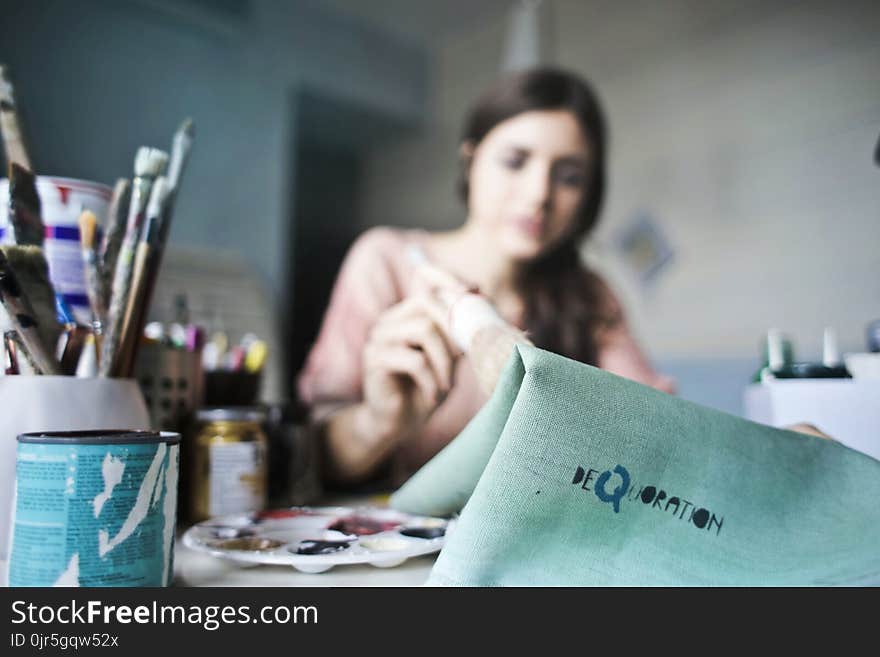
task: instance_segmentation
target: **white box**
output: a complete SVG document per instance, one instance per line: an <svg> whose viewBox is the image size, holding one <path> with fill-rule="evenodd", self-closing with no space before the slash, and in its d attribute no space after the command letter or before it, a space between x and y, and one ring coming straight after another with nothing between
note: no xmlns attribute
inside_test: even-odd
<svg viewBox="0 0 880 657"><path fill-rule="evenodd" d="M748 386L744 393L744 408L746 417L750 420L777 427L782 427L803 422L812 424L841 443L880 460L880 380L830 379L779 379Z"/></svg>

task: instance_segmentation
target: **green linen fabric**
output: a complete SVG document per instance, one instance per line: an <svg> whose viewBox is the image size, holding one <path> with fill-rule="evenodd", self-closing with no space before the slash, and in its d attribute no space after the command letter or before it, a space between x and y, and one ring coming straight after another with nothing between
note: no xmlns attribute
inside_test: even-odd
<svg viewBox="0 0 880 657"><path fill-rule="evenodd" d="M461 514L432 571L427 585L487 586L872 585L880 584L880 462L832 441L764 426L683 400L589 366L534 348L517 346L490 400L459 436L392 496L391 505L405 512L435 515Z"/></svg>

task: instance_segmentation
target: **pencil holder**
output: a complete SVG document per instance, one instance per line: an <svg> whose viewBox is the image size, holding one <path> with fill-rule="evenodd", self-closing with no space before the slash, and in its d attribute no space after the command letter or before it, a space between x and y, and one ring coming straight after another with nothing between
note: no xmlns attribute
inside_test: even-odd
<svg viewBox="0 0 880 657"><path fill-rule="evenodd" d="M189 351L157 342L148 342L141 345L135 370L135 376L142 390L149 414L152 428L156 430L183 432L192 418L194 411L203 404L203 383L200 351Z"/></svg>
<svg viewBox="0 0 880 657"><path fill-rule="evenodd" d="M60 376L2 376L0 380L0 408L15 410L0 413L0 560L7 560L9 528L15 487L16 437L22 433L50 431L73 431L103 429L121 429L144 430L150 428L148 413L141 393L135 381L128 379L79 378Z"/></svg>
<svg viewBox="0 0 880 657"><path fill-rule="evenodd" d="M250 406L258 403L261 380L261 372L254 373L243 371L217 371L205 372L205 406Z"/></svg>

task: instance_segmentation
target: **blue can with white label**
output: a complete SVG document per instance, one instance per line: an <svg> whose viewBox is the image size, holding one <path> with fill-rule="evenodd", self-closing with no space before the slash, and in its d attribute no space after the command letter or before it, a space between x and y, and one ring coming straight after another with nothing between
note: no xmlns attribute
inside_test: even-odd
<svg viewBox="0 0 880 657"><path fill-rule="evenodd" d="M173 557L179 465L179 434L167 432L97 430L93 431L28 433L18 436L15 495L8 578L9 586L168 586L173 576Z"/></svg>

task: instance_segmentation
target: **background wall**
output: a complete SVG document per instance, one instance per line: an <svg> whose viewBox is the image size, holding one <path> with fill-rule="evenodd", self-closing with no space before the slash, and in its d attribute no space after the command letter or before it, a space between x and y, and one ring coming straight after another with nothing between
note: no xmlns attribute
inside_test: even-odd
<svg viewBox="0 0 880 657"><path fill-rule="evenodd" d="M0 0L0 58L11 70L36 172L113 183L118 176L131 176L135 151L143 144L168 149L173 131L187 115L195 120L196 142L182 185L170 239L171 244L151 315L170 322L175 295L186 290L193 319L230 332L233 341L249 330L269 339L273 354L267 372L263 396L273 400L289 397L291 373L284 370L283 339L295 305L290 263L295 231L298 108L301 91L306 89L369 109L372 114L417 124L422 118L426 96L428 55L426 49L313 1L241 0ZM212 255L235 266L210 268L232 279L193 280L193 265ZM335 122L322 123L320 116L309 123L310 139L334 139ZM261 288L263 292L243 300L233 292ZM235 280L245 274L256 281Z"/></svg>
<svg viewBox="0 0 880 657"><path fill-rule="evenodd" d="M611 133L610 192L600 227L586 250L593 263L606 274L623 298L635 331L657 363L681 379L682 395L729 410L738 410L740 388L757 366L761 341L768 327L779 327L792 335L800 360L820 356L823 327L836 326L843 350L863 350L865 324L880 315L880 171L870 161L880 130L880 5L874 2L759 2L754 0L634 2L547 0L542 4L542 39L551 45L549 60L592 79L605 103ZM463 116L473 99L497 76L508 23L502 13L494 20L456 34L436 47L431 80L431 132L422 139L375 154L362 198L364 223L421 223L441 228L459 225L465 214L454 194L457 140ZM652 286L642 287L616 249L618 235L641 212L648 212L676 250L673 262Z"/></svg>
<svg viewBox="0 0 880 657"><path fill-rule="evenodd" d="M415 118L424 111L427 51L353 19L327 10L318 2L259 0L34 0L26 2L0 0L0 59L11 67L32 148L32 157L38 172L91 179L112 184L116 177L130 175L135 151L140 144L169 148L171 135L184 116L195 118L197 139L177 209L171 239L175 244L214 247L242 252L275 295L281 294L293 175L295 91L304 85L372 106L385 113Z"/></svg>
<svg viewBox="0 0 880 657"><path fill-rule="evenodd" d="M818 356L823 326L836 326L844 351L862 348L864 324L880 315L880 171L870 163L880 126L880 4L867 0L760 2L756 0L681 0L613 2L609 0L544 0L539 13L545 60L574 70L593 80L606 106L612 139L610 192L601 225L585 251L623 297L634 330L654 360L680 379L683 396L735 411L743 382L756 366L765 329L778 326L793 335L799 359ZM0 2L0 59L12 68L38 171L110 182L129 173L139 144L165 146L182 117L194 116L198 136L170 238L178 248L205 247L238 253L264 286L275 319L297 308L291 273L298 229L319 242L325 231L309 220L333 223L325 233L338 241L376 223L447 229L461 224L465 212L454 196L458 131L469 104L498 74L514 0L419 2L403 0L109 0ZM675 253L671 263L651 286L640 285L617 246L620 233L645 212L666 235ZM309 163L296 158L305 135L311 147L326 143L350 157L344 204L352 216L312 216L320 195L298 204L296 183L339 189L331 171L302 171ZM362 122L329 117L315 104L306 121L296 115L305 91L384 118ZM406 131L383 132L382 125L406 125Z"/></svg>

